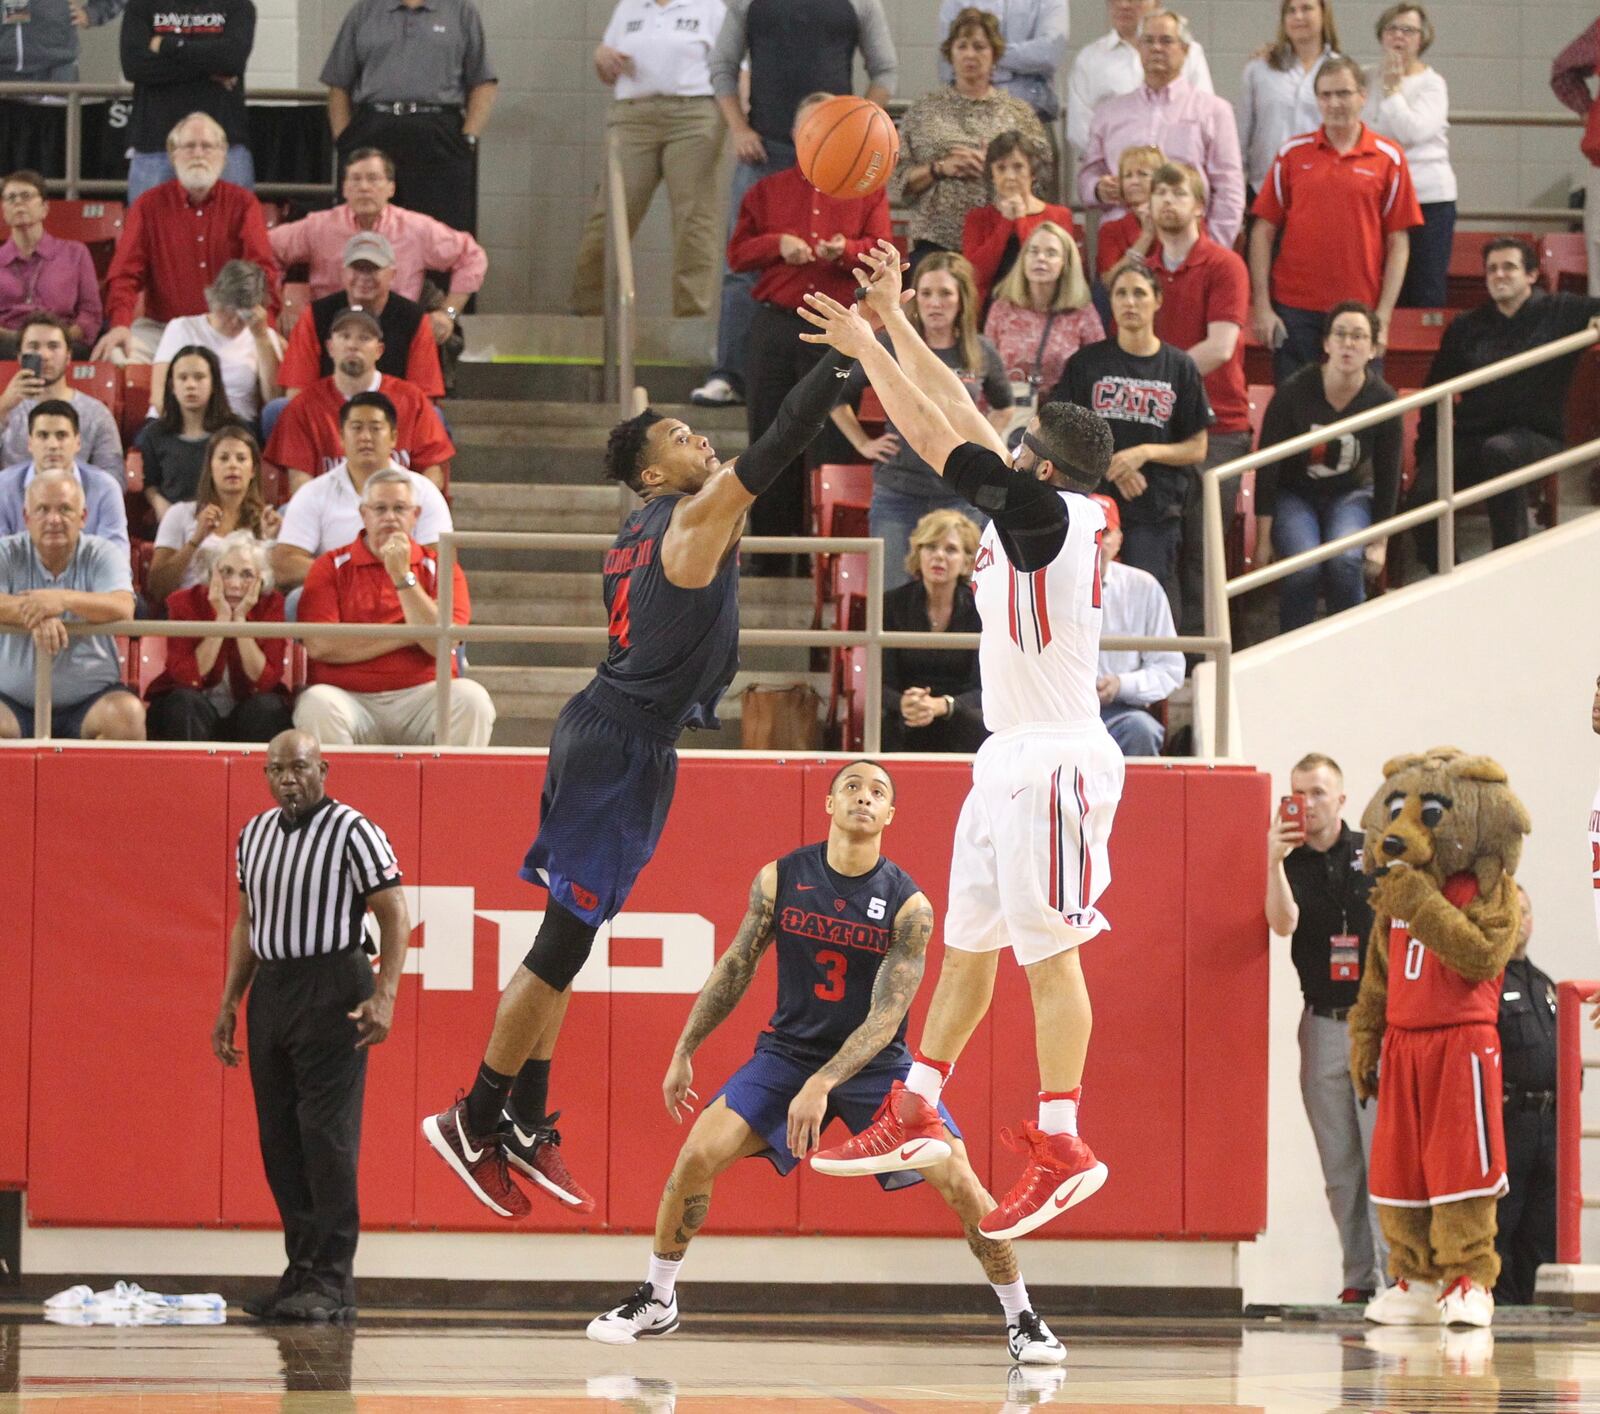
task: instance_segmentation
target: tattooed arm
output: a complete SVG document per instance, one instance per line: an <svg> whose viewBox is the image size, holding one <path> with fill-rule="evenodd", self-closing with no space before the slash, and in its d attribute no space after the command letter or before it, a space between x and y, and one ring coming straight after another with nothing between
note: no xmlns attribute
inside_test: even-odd
<svg viewBox="0 0 1600 1414"><path fill-rule="evenodd" d="M752 881L746 914L732 943L716 963L698 995L678 1041L662 1087L668 1112L681 1123L680 1106L693 1113L686 1100L693 1095L691 1057L712 1031L730 1015L745 994L762 955L773 939L772 923L776 891L776 862L768 863Z"/></svg>
<svg viewBox="0 0 1600 1414"><path fill-rule="evenodd" d="M847 1037L833 1058L813 1075L790 1106L788 1117L788 1141L791 1151L799 1158L817 1145L830 1091L837 1085L854 1076L892 1040L913 999L924 973L926 948L935 920L930 902L920 892L907 901L896 916L892 939L876 976L870 1008L866 1019Z"/></svg>

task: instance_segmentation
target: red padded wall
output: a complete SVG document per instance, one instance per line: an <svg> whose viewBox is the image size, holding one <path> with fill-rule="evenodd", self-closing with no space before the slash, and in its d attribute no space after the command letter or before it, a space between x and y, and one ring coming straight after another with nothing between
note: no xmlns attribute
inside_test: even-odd
<svg viewBox="0 0 1600 1414"><path fill-rule="evenodd" d="M32 754L5 751L0 756L0 858L5 859L3 901L0 905L0 1188L22 1187L27 1181L28 1090L34 914L34 797L35 763Z"/></svg>

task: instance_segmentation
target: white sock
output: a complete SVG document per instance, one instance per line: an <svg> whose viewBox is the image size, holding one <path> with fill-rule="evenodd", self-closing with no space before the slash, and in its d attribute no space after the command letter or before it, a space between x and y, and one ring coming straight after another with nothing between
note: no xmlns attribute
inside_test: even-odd
<svg viewBox="0 0 1600 1414"><path fill-rule="evenodd" d="M1074 1097L1061 1097L1049 1099L1040 1098L1038 1126L1043 1133L1077 1135L1077 1122L1080 1092L1074 1091Z"/></svg>
<svg viewBox="0 0 1600 1414"><path fill-rule="evenodd" d="M1030 1303L1024 1280L1020 1277L1013 1282L1005 1285L990 1283L1003 1308L1008 1323L1014 1323L1022 1312L1030 1308Z"/></svg>
<svg viewBox="0 0 1600 1414"><path fill-rule="evenodd" d="M946 1078L938 1069L921 1061L914 1061L904 1082L905 1088L925 1099L931 1105L937 1107L940 1101L942 1089Z"/></svg>
<svg viewBox="0 0 1600 1414"><path fill-rule="evenodd" d="M652 1286L656 1300L664 1306L671 1304L674 1296L675 1285L683 1260L665 1260L652 1254L649 1263L648 1279Z"/></svg>

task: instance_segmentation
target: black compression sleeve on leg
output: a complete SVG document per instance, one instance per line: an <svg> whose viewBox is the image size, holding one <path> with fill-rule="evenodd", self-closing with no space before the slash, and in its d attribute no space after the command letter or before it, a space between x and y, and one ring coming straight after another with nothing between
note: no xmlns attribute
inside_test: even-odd
<svg viewBox="0 0 1600 1414"><path fill-rule="evenodd" d="M741 484L755 497L763 493L796 458L800 457L822 429L844 389L853 359L832 349L788 392L773 422L749 449L736 459L734 471Z"/></svg>
<svg viewBox="0 0 1600 1414"><path fill-rule="evenodd" d="M578 918L552 900L549 904L534 943L522 965L557 992L565 992L587 960L598 929Z"/></svg>

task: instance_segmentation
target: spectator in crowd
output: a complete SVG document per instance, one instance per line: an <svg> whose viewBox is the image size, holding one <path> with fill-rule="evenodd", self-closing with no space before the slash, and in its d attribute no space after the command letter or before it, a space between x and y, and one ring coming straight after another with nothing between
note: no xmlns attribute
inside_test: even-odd
<svg viewBox="0 0 1600 1414"><path fill-rule="evenodd" d="M293 713L283 683L287 643L285 639L219 637L166 639L166 667L147 690L147 726L151 740L265 742L293 725ZM284 597L273 587L266 546L245 528L229 534L198 558L199 579L167 596L166 607L169 620L227 623L284 621Z"/></svg>
<svg viewBox="0 0 1600 1414"><path fill-rule="evenodd" d="M0 47L0 82L38 84L79 82L80 29L106 24L120 14L128 0L32 0L19 12L8 6L0 20L5 38ZM65 175L66 108L57 100L0 100L0 170L27 168Z"/></svg>
<svg viewBox="0 0 1600 1414"><path fill-rule="evenodd" d="M852 93L854 59L859 49L869 78L865 98L884 106L894 94L897 58L881 0L786 0L783 5L757 4L752 0L729 0L709 66L712 91L734 144L735 156L727 230L730 238L745 192L759 180L794 165L796 158L791 132L798 103L807 93ZM747 336L754 313L752 273L725 271L722 281L715 367L709 379L690 395L696 404L716 406L743 402ZM740 101L741 65L748 59L748 115Z"/></svg>
<svg viewBox="0 0 1600 1414"><path fill-rule="evenodd" d="M361 498L369 478L378 471L392 468L411 478L418 515L412 534L424 546L436 545L439 535L453 528L450 512L442 494L427 478L399 466L394 457L397 417L394 405L382 391L357 392L339 412L346 459L303 485L286 504L271 561L276 584L286 591L302 584L315 557L348 544L362 531Z"/></svg>
<svg viewBox="0 0 1600 1414"><path fill-rule="evenodd" d="M128 551L129 539L122 478L81 460L81 442L76 410L70 402L47 399L34 405L27 415L27 459L0 472L0 535L18 534L26 527L26 489L41 474L56 472L70 473L79 482L86 511L85 532Z"/></svg>
<svg viewBox="0 0 1600 1414"><path fill-rule="evenodd" d="M143 456L145 497L159 522L173 503L193 500L204 469L209 438L221 427L236 421L224 390L222 371L216 355L210 348L194 345L178 349L172 356L159 416L146 421L135 440L135 448Z"/></svg>
<svg viewBox="0 0 1600 1414"><path fill-rule="evenodd" d="M12 465L28 456L31 411L42 401L59 401L71 405L81 431L83 459L114 474L120 481L125 467L119 431L110 408L94 396L74 390L70 384L71 357L69 329L58 315L38 314L30 317L18 331L19 359L25 361L0 394L0 423L5 428L0 438L0 464ZM37 359L36 373L28 364Z"/></svg>
<svg viewBox="0 0 1600 1414"><path fill-rule="evenodd" d="M797 314L807 293L818 290L842 301L853 301L856 284L851 271L861 263L861 256L891 235L888 201L882 189L864 198L842 199L826 196L812 187L793 166L759 180L745 193L727 252L730 270L760 272L753 293L756 310L749 329L745 379L749 436L752 445L776 418L785 396L828 350L799 341L809 327ZM756 535L800 535L805 533L805 482L798 474L784 474L750 507L749 530ZM813 93L796 108L796 131L814 106L833 95ZM760 556L749 566L753 572L782 568L791 557Z"/></svg>
<svg viewBox="0 0 1600 1414"><path fill-rule="evenodd" d="M1355 300L1374 309L1380 328L1386 329L1401 290L1409 258L1409 229L1423 223L1405 156L1396 144L1373 133L1360 121L1367 88L1364 72L1354 60L1341 56L1325 60L1314 81L1322 127L1290 139L1280 151L1252 210L1256 218L1249 239L1253 323L1258 340L1274 351L1275 381L1281 386L1298 367L1319 362L1327 311L1342 300Z"/></svg>
<svg viewBox="0 0 1600 1414"><path fill-rule="evenodd" d="M153 358L151 377L151 414L164 403L164 389L170 363L177 349L199 345L214 351L222 373L224 391L234 416L255 423L265 402L274 395L285 342L272 325L266 307L268 283L262 268L245 259L226 262L205 290L207 313L176 317L165 327Z"/></svg>
<svg viewBox="0 0 1600 1414"><path fill-rule="evenodd" d="M888 187L891 204L909 207L910 257L913 275L923 257L934 251L960 251L968 214L989 203L987 151L992 140L1003 133L1016 132L1030 152L1036 184L1045 174L1049 145L1033 109L994 84L995 67L1007 49L994 15L969 5L958 13L939 49L955 74L951 85L916 99L900 122L901 153Z"/></svg>
<svg viewBox="0 0 1600 1414"><path fill-rule="evenodd" d="M26 531L0 536L0 623L28 629L28 633L0 635L0 738L34 737L35 654L51 654L52 738L144 740L144 704L121 682L121 660L112 636L67 635L65 620L98 623L132 619L134 606L128 549L85 532L84 488L77 478L64 470L42 472L28 484L25 507Z"/></svg>
<svg viewBox="0 0 1600 1414"><path fill-rule="evenodd" d="M1445 78L1420 58L1435 40L1434 26L1421 5L1399 3L1388 8L1375 26L1384 55L1370 82L1365 119L1371 130L1397 141L1404 149L1424 223L1411 229L1409 258L1398 305L1428 308L1444 306L1456 215L1457 180L1450 161L1448 131L1449 96Z"/></svg>
<svg viewBox="0 0 1600 1414"><path fill-rule="evenodd" d="M453 653L449 732L442 742L435 735L435 663L433 629L439 622L438 550L418 544L413 534L420 514L410 473L380 469L367 480L359 504L363 533L350 544L321 554L310 568L298 608L301 623L411 624L422 631L416 641L306 638L310 685L301 693L294 712L296 726L328 744L487 746L496 712L483 685L460 677ZM468 624L472 617L466 576L454 565L451 623Z"/></svg>
<svg viewBox="0 0 1600 1414"><path fill-rule="evenodd" d="M1151 185L1154 173L1166 160L1160 148L1139 144L1123 149L1118 159L1118 196L1126 209L1121 217L1101 220L1097 233L1095 257L1096 273L1102 279L1129 255L1150 263L1155 236L1150 210Z"/></svg>
<svg viewBox="0 0 1600 1414"><path fill-rule="evenodd" d="M283 521L277 509L265 503L261 481L261 451L249 429L237 423L219 427L206 444L204 465L193 499L174 502L161 519L148 574L148 589L151 600L159 604L175 592L207 582L207 557L220 553L225 539L241 531L262 542L274 541Z"/></svg>
<svg viewBox="0 0 1600 1414"><path fill-rule="evenodd" d="M1050 220L1040 223L1024 241L1020 257L996 287L984 328L984 336L994 344L1013 389L1014 424L1017 416L1030 417L1043 390L1055 387L1067 361L1077 350L1106 337L1101 319L1093 304L1077 245L1066 229Z"/></svg>
<svg viewBox="0 0 1600 1414"><path fill-rule="evenodd" d="M1556 1261L1557 1170L1557 1079L1556 988L1550 977L1533 964L1526 954L1533 930L1533 909L1527 891L1519 885L1521 920L1517 946L1503 976L1498 1021L1503 1071L1502 1097L1508 1190L1498 1201L1495 1247L1501 1259L1501 1273L1493 1292L1496 1304L1533 1304L1538 1266Z"/></svg>
<svg viewBox="0 0 1600 1414"><path fill-rule="evenodd" d="M442 345L451 335L457 317L469 298L481 287L487 268L487 254L471 234L451 228L429 216L395 205L396 171L393 159L377 148L366 147L351 152L342 177L343 204L274 227L267 234L282 268L306 264L313 300L344 289L344 254L349 241L362 232L375 232L388 241L394 262L393 290L411 301L424 303L424 276L431 271L449 274L444 304L428 314L435 342Z"/></svg>
<svg viewBox="0 0 1600 1414"><path fill-rule="evenodd" d="M1159 0L1106 0L1110 31L1082 48L1074 60L1068 83L1068 143L1081 162L1088 148L1093 115L1103 101L1135 91L1144 81L1143 67L1137 41L1139 25L1144 16L1155 9ZM1202 44L1197 40L1191 42L1181 75L1193 89L1209 94L1215 91Z"/></svg>
<svg viewBox="0 0 1600 1414"><path fill-rule="evenodd" d="M1313 751L1299 760L1290 772L1290 791L1303 797L1303 816L1277 812L1268 831L1267 921L1274 935L1292 938L1291 955L1305 1003L1298 1029L1301 1094L1319 1155L1329 1207L1337 1227L1343 1258L1342 1304L1363 1304L1382 1288L1388 1253L1367 1190L1367 1169L1377 1105L1358 1104L1349 1073L1348 1014L1355 1001L1373 922L1368 896L1372 880L1362 868L1364 834L1340 818L1345 802L1343 773L1331 757Z"/></svg>
<svg viewBox="0 0 1600 1414"><path fill-rule="evenodd" d="M885 590L905 584L909 573L905 568L913 529L932 510L949 509L973 516L972 506L902 440L891 422L877 439L869 438L854 410L870 382L858 363L851 371L842 400L829 416L862 458L875 463L868 533L884 540ZM1010 424L1013 392L998 350L978 333L976 287L969 263L959 254L937 250L916 269L908 318L935 355L957 373L976 405L985 399L989 420L1002 431ZM880 334L880 341L893 352L888 335Z"/></svg>
<svg viewBox="0 0 1600 1414"><path fill-rule="evenodd" d="M1085 204L1100 206L1119 216L1126 204L1116 171L1121 153L1129 146L1148 145L1159 149L1167 160L1187 161L1205 174L1211 195L1209 225L1215 240L1230 246L1239 232L1244 206L1244 184L1238 136L1232 107L1225 101L1192 85L1182 76L1192 41L1187 20L1172 10L1154 9L1142 18L1137 40L1143 67L1143 83L1128 93L1106 99L1095 109L1083 163L1078 172L1079 195Z"/></svg>
<svg viewBox="0 0 1600 1414"><path fill-rule="evenodd" d="M340 461L345 455L340 419L344 404L357 393L376 390L388 398L397 411L395 458L400 465L420 471L443 490L446 466L456 451L435 408L412 383L378 372L384 347L379 323L364 310L347 308L335 316L328 342L334 372L309 386L289 403L277 422L266 448L266 460L287 470L290 494Z"/></svg>
<svg viewBox="0 0 1600 1414"><path fill-rule="evenodd" d="M630 238L636 233L664 179L672 215L673 248L672 307L675 317L699 317L710 309L719 268L717 189L719 166L728 130L713 96L709 60L726 12L723 0L619 0L592 62L600 81L614 91L606 131L617 140ZM576 315L595 316L602 312L607 200L603 178L580 240L570 307Z"/></svg>
<svg viewBox="0 0 1600 1414"><path fill-rule="evenodd" d="M1185 163L1158 166L1152 180L1151 211L1156 244L1150 260L1163 274L1165 289L1155 320L1155 333L1165 343L1185 351L1201 373L1213 416L1201 473L1249 453L1252 442L1243 332L1249 317L1249 277L1243 258L1212 241L1203 228L1207 194L1203 176ZM1204 632L1204 538L1203 509L1198 476L1191 484L1184 510L1180 558L1181 630L1185 636ZM1221 484L1224 525L1231 520L1238 493L1237 479Z"/></svg>
<svg viewBox="0 0 1600 1414"><path fill-rule="evenodd" d="M477 211L477 146L494 104L498 82L489 60L481 17L473 0L357 0L346 13L319 79L328 86L328 115L339 158L347 164L360 149L376 148L395 157L395 198L404 208L427 215L458 231L475 232Z"/></svg>
<svg viewBox="0 0 1600 1414"><path fill-rule="evenodd" d="M106 329L92 353L95 360L150 362L166 323L181 316L206 313L205 290L225 263L238 258L252 261L268 273L267 310L276 317L279 299L277 269L259 204L251 192L222 178L227 149L225 132L213 118L197 111L179 120L166 139L177 177L151 188L130 205L107 277ZM140 295L144 298L144 316L134 320Z"/></svg>
<svg viewBox="0 0 1600 1414"><path fill-rule="evenodd" d="M1101 648L1096 686L1101 704L1101 720L1125 757L1160 756L1167 728L1149 709L1167 700L1181 685L1184 675L1184 655L1173 650L1109 650ZM1148 573L1118 561L1122 540L1119 505L1112 497L1098 494L1093 497L1104 509L1107 523L1099 547L1103 636L1175 637L1171 608L1159 582Z"/></svg>
<svg viewBox="0 0 1600 1414"><path fill-rule="evenodd" d="M123 76L134 88L128 135L131 153L127 200L131 204L150 189L174 178L174 161L168 132L187 115L205 113L221 127L226 141L222 178L238 187L253 188L255 176L246 110L245 77L255 33L256 7L252 0L205 0L205 5L185 8L163 0L131 0L119 34Z"/></svg>
<svg viewBox="0 0 1600 1414"><path fill-rule="evenodd" d="M991 199L967 213L963 227L961 249L974 271L981 302L986 305L994 286L1006 277L1015 264L1023 242L1046 220L1071 232L1075 225L1069 208L1044 202L1035 191L1038 153L1031 151L1023 134L1013 129L996 135L989 143L984 158Z"/></svg>
<svg viewBox="0 0 1600 1414"><path fill-rule="evenodd" d="M1576 332L1600 315L1600 299L1566 292L1548 293L1539 286L1538 251L1526 240L1506 236L1486 243L1483 253L1488 302L1458 316L1445 331L1427 377L1429 387ZM1575 354L1522 371L1460 394L1454 410L1454 485L1460 490L1563 451L1567 390L1579 356ZM1500 548L1528 535L1527 487L1518 487L1487 500L1493 547ZM1418 473L1407 503L1413 507L1434 499L1437 493L1437 417L1433 406L1422 408L1417 450ZM1437 569L1437 530L1431 522L1414 531L1423 563Z"/></svg>
<svg viewBox="0 0 1600 1414"><path fill-rule="evenodd" d="M43 227L49 210L43 178L32 170L19 170L0 181L0 211L10 235L0 247L0 357L11 358L18 354L23 325L36 314L52 314L63 321L73 351L84 354L99 332L104 312L91 253L83 243L51 236Z"/></svg>
<svg viewBox="0 0 1600 1414"><path fill-rule="evenodd" d="M1257 566L1297 554L1366 528L1393 515L1398 491L1403 430L1397 417L1256 470ZM1324 336L1325 363L1303 367L1277 388L1264 414L1260 442L1263 449L1393 401L1397 395L1371 366L1381 333L1376 315L1362 303L1346 300L1328 312ZM1387 542L1379 540L1283 578L1279 583L1281 631L1302 627L1315 619L1320 589L1330 615L1363 602L1365 580L1382 574Z"/></svg>
<svg viewBox="0 0 1600 1414"><path fill-rule="evenodd" d="M445 396L438 348L430 320L418 303L393 291L396 274L395 254L386 237L372 231L351 237L344 247L343 287L314 301L295 325L279 370L279 383L285 389L300 390L335 371L327 347L336 315L347 307L364 310L377 320L381 329L383 349L378 365L379 373L409 381L431 399ZM269 410L264 422L277 416ZM270 425L263 430L270 437Z"/></svg>
<svg viewBox="0 0 1600 1414"><path fill-rule="evenodd" d="M975 753L988 734L983 724L978 652L935 649L885 649L883 657L883 691L882 748L887 751ZM886 631L976 633L982 628L970 582L980 531L969 517L954 509L939 509L922 516L912 531L904 568L911 578L883 597L883 618Z"/></svg>
<svg viewBox="0 0 1600 1414"><path fill-rule="evenodd" d="M1161 340L1154 329L1164 297L1158 276L1141 262L1130 261L1113 271L1107 285L1116 329L1114 337L1079 350L1067 363L1063 377L1046 401L1072 402L1103 417L1111 429L1115 451L1107 476L1118 507L1125 563L1156 576L1177 618L1181 611L1178 560L1183 515L1196 468L1207 458L1210 412L1200 372L1187 353Z"/></svg>
<svg viewBox="0 0 1600 1414"><path fill-rule="evenodd" d="M1558 100L1585 121L1585 131L1580 143L1580 150L1587 163L1584 169L1585 186L1584 227L1587 250L1588 288L1591 296L1600 296L1600 109L1589 85L1590 77L1600 73L1600 19L1590 24L1553 61L1549 85Z"/></svg>
<svg viewBox="0 0 1600 1414"><path fill-rule="evenodd" d="M1315 94L1315 78L1325 60L1339 52L1339 42L1331 0L1281 0L1278 30L1273 40L1246 63L1242 77L1242 91L1237 109L1239 133L1250 200L1262 189L1277 152L1293 136L1316 129L1322 121Z"/></svg>

